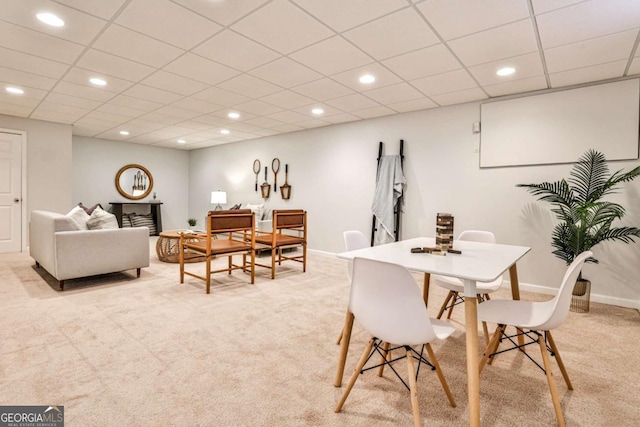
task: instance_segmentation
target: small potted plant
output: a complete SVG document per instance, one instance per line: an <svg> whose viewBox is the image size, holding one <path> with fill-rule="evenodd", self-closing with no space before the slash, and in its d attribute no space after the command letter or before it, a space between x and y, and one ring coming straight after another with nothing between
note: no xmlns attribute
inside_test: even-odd
<svg viewBox="0 0 640 427"><path fill-rule="evenodd" d="M634 242L634 237L640 237L640 229L630 226L612 227L614 220L619 220L625 215L625 209L619 204L604 200L604 196L614 193L620 183L628 182L640 175L640 165L625 174L620 170L611 175L605 156L601 153L593 150L588 150L578 161L570 172L570 177L552 183L546 182L539 184L518 184L536 196L540 196L538 200L549 202L553 205L552 211L560 222L553 228L551 244L555 250L552 253L570 265L576 256L603 241L609 240L620 241L627 243ZM572 295L577 296L584 295L590 287L590 282L582 277L581 271ZM599 263L593 256L585 261L592 263ZM588 311L588 300L585 312Z"/></svg>
<svg viewBox="0 0 640 427"><path fill-rule="evenodd" d="M189 218L187 221L189 225L189 228L192 229L196 226L197 222L197 219L193 218Z"/></svg>

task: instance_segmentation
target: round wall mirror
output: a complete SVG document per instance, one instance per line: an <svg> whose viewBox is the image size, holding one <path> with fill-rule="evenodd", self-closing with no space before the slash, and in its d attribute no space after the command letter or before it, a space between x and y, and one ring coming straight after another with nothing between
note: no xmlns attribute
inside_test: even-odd
<svg viewBox="0 0 640 427"><path fill-rule="evenodd" d="M151 193L153 185L153 179L151 173L143 166L135 164L130 164L121 168L116 175L115 182L118 192L127 199L136 200L142 199L146 197Z"/></svg>

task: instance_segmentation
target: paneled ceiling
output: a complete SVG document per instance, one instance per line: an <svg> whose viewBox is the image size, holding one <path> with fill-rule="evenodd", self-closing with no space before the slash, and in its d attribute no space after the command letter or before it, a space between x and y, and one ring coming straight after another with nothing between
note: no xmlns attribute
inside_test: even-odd
<svg viewBox="0 0 640 427"><path fill-rule="evenodd" d="M515 94L640 74L640 0L157 0L1 0L0 11L0 114L72 124L73 134L159 146L192 149L352 121ZM47 26L35 17L40 12L54 13L66 23L61 27ZM500 78L495 71L506 66L515 68L514 74ZM372 84L360 83L359 78L366 74L376 77ZM108 83L101 87L91 84L88 79L98 77ZM21 95L6 92L8 86L24 90ZM230 112L240 113L239 119L228 118ZM313 108L322 108L323 114L312 114Z"/></svg>

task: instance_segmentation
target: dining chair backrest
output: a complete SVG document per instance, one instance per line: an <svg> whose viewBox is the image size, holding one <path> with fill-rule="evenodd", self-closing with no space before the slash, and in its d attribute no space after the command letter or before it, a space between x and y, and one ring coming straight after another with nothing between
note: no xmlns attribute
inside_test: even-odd
<svg viewBox="0 0 640 427"><path fill-rule="evenodd" d="M375 337L390 343L400 345L416 345L428 343L436 338L421 292L415 280L411 274L405 267L395 264L355 257L353 267L353 275L349 306L351 312L360 325Z"/></svg>
<svg viewBox="0 0 640 427"><path fill-rule="evenodd" d="M344 242L346 251L351 251L368 247L370 247L370 243L366 236L361 232L357 230L348 230L343 233ZM348 262L348 275L350 281L352 277L353 263L350 259Z"/></svg>
<svg viewBox="0 0 640 427"><path fill-rule="evenodd" d="M479 242L484 243L496 243L496 239L494 233L489 231L475 230L466 230L461 232L458 238L458 240Z"/></svg>
<svg viewBox="0 0 640 427"><path fill-rule="evenodd" d="M545 303L548 307L549 313L548 318L536 329L543 330L551 330L561 325L565 320L568 315L572 296L572 292L579 274L586 260L594 254L590 251L585 251L578 255L567 269L564 275L558 294L551 300Z"/></svg>

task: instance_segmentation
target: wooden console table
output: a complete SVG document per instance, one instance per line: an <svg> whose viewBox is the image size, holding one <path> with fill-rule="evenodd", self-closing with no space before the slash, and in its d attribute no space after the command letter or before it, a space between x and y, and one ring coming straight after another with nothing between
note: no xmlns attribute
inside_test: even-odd
<svg viewBox="0 0 640 427"><path fill-rule="evenodd" d="M160 202L153 203L151 202L110 202L110 206L111 204L113 213L116 217L120 228L122 228L123 207L128 205L141 206L149 206L151 214L153 218L156 228L156 235L159 235L162 231L161 207L162 203Z"/></svg>

